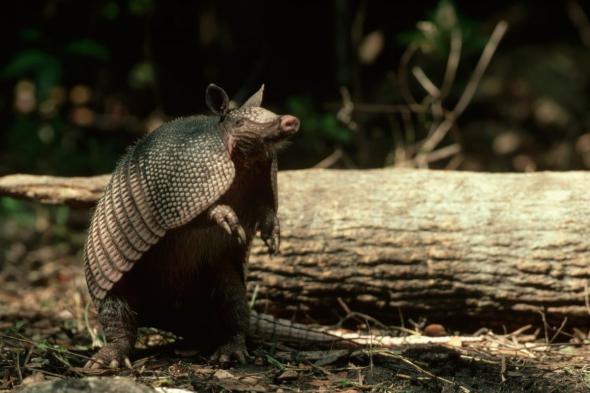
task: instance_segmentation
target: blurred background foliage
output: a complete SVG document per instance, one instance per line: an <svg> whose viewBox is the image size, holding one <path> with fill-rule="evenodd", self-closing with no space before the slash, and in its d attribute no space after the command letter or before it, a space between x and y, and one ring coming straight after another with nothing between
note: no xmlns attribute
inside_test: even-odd
<svg viewBox="0 0 590 393"><path fill-rule="evenodd" d="M0 12L0 23L6 27L0 38L0 176L17 172L83 177L110 172L127 146L168 119L205 112L204 89L211 81L224 87L238 104L265 83L265 106L277 112L297 114L303 125L280 154L280 168L347 168L410 167L501 172L549 170L586 170L590 168L590 38L589 5L580 1L497 0L488 2L439 0L386 1L350 0L313 1L211 0L19 0ZM0 197L0 286L17 295L24 288L75 279L67 266L79 266L90 210L29 203ZM510 25L481 78L473 85L472 76L501 19ZM470 85L478 88L459 117L455 110ZM450 128L442 127L448 119L454 119Z"/></svg>
<svg viewBox="0 0 590 393"><path fill-rule="evenodd" d="M281 168L331 167L360 168L407 166L489 171L577 170L590 168L590 116L589 111L590 39L589 6L575 0L547 2L500 0L486 3L448 0L382 1L351 0L266 2L261 0L242 1L128 0L22 0L0 16L3 25L12 27L0 38L3 59L0 66L0 175L19 172L61 175L90 175L110 172L127 146L168 119L204 111L204 88L212 81L224 87L239 103L265 82L266 88L265 106L278 112L297 114L302 120L302 129L281 154ZM500 19L510 24L466 111L426 154L423 148L436 127L437 115L432 99L412 73L418 67L436 87L443 86L454 35L461 40L457 72L438 108L440 114L449 113L461 96L493 30ZM2 199L0 213L13 212L25 217L26 205ZM48 215L53 222L62 222L64 213L56 210Z"/></svg>

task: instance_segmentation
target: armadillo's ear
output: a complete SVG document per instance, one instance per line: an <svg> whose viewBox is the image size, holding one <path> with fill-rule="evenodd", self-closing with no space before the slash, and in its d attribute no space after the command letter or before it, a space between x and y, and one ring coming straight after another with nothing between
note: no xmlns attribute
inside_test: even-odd
<svg viewBox="0 0 590 393"><path fill-rule="evenodd" d="M213 113L218 115L223 116L228 112L229 108L229 98L226 92L220 87L214 84L209 84L206 90L206 103L208 107Z"/></svg>
<svg viewBox="0 0 590 393"><path fill-rule="evenodd" d="M243 108L250 107L260 107L262 103L263 94L264 90L264 84L262 84L258 91L255 93L243 103L241 107Z"/></svg>

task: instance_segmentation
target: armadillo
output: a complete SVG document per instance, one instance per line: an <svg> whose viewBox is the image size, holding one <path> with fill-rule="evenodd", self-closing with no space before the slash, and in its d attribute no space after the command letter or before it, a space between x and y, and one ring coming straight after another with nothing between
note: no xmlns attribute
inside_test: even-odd
<svg viewBox="0 0 590 393"><path fill-rule="evenodd" d="M245 274L251 243L258 231L271 254L279 251L280 229L278 217L276 148L286 138L299 130L299 120L291 115L278 115L261 107L263 87L238 108L230 110L230 101L224 89L212 84L206 89L206 103L213 115L182 118L166 123L134 144L120 160L93 214L84 249L84 263L87 285L96 308L107 342L87 363L87 367L98 368L103 366L118 367L126 363L136 340L138 326L150 326L173 332L198 348L212 353L212 360L217 362L244 361L247 355L244 338L249 326L249 310L246 297Z"/></svg>

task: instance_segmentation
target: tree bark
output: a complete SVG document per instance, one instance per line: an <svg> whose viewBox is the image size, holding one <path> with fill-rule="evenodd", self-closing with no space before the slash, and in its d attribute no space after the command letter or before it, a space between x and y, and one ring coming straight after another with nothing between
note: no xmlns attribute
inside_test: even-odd
<svg viewBox="0 0 590 393"><path fill-rule="evenodd" d="M18 174L0 177L0 196L8 196L20 199L31 200L49 204L64 204L73 207L89 207L94 206L96 202L100 197L110 178L110 175L106 175L90 177L65 177L43 176Z"/></svg>
<svg viewBox="0 0 590 393"><path fill-rule="evenodd" d="M338 296L353 310L368 314L389 322L399 322L400 309L406 318L424 316L431 321L452 321L458 317L485 320L491 325L542 322L540 312L544 312L550 322L559 323L566 315L571 322L587 324L590 319L590 308L587 303L587 283L590 278L590 173L576 172L561 173L493 174L458 172L388 170L354 171L307 170L281 173L279 181L279 195L282 235L281 254L271 258L265 255L264 247L257 241L252 253L249 284L258 287L257 304L260 310L270 307L273 312L299 309L319 319L333 319L335 312L344 314L337 302Z"/></svg>
<svg viewBox="0 0 590 393"><path fill-rule="evenodd" d="M590 319L587 284L590 279L590 173L582 172L511 174L402 170L369 170L361 171L304 170L279 173L279 197L282 238L280 255L269 257L263 244L257 239L252 251L249 275L250 290L257 287L256 308L288 316L297 310L324 322L334 321L336 314L343 315L338 297L352 310L375 316L385 322L399 322L399 315L415 318L423 315L430 321L453 321L460 317L484 320L491 325L539 322L543 312L551 324L567 317L570 323L587 324ZM7 193L6 183L12 186L10 195L41 199L45 201L73 203L71 189L80 191L86 204L90 198L78 179L69 188L69 198L62 198L53 187L51 197L30 189L40 186L29 179L27 187L19 188L4 179L0 179L0 194ZM100 177L88 182L96 189L102 187L108 178Z"/></svg>

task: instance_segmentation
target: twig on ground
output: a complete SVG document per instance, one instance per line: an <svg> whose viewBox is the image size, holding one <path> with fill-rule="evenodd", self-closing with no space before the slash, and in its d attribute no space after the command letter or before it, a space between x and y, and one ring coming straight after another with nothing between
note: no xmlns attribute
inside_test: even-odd
<svg viewBox="0 0 590 393"><path fill-rule="evenodd" d="M346 313L348 315L352 313L351 309L348 306L343 300L341 297L338 297L337 300L338 303L343 309Z"/></svg>
<svg viewBox="0 0 590 393"><path fill-rule="evenodd" d="M0 338L8 339L9 340L13 340L25 343L31 344L35 346L39 346L41 343L28 339L13 336L0 333ZM56 349L50 346L45 346L45 348L51 351L56 352L60 352L76 357L87 360L90 360L91 358L87 356L76 353L63 349Z"/></svg>
<svg viewBox="0 0 590 393"><path fill-rule="evenodd" d="M16 359L15 361L18 379L19 380L19 384L21 384L23 380L20 363L20 352L17 351L15 354Z"/></svg>
<svg viewBox="0 0 590 393"><path fill-rule="evenodd" d="M532 326L531 324L528 324L508 334L508 336L517 336L533 327Z"/></svg>
<svg viewBox="0 0 590 393"><path fill-rule="evenodd" d="M504 355L503 356L502 354L501 359L500 376L503 383L507 380L506 377L506 373L507 369L506 364L506 359Z"/></svg>
<svg viewBox="0 0 590 393"><path fill-rule="evenodd" d="M405 319L403 313L402 308L398 306L397 308L398 312L398 315L400 319L400 328L405 331L406 330L405 325Z"/></svg>
<svg viewBox="0 0 590 393"><path fill-rule="evenodd" d="M567 315L563 320L561 324L554 334L549 342L549 344L552 344L558 335L561 333L567 322Z"/></svg>
<svg viewBox="0 0 590 393"><path fill-rule="evenodd" d="M24 360L23 363L23 367L26 367L30 359L34 349L34 346L31 345L28 350Z"/></svg>
<svg viewBox="0 0 590 393"><path fill-rule="evenodd" d="M412 335L416 335L415 331L407 329L403 326L400 327L396 326L389 326L384 324L380 321L366 314L354 311L353 312L340 296L337 300L340 306L342 307L346 314L335 326L340 327L348 320L354 318L361 318L363 323L369 321L371 322L380 328L384 330L397 330Z"/></svg>
<svg viewBox="0 0 590 393"><path fill-rule="evenodd" d="M253 309L254 306L256 301L260 285L258 284L256 284L253 291L249 305L249 309Z"/></svg>
<svg viewBox="0 0 590 393"><path fill-rule="evenodd" d="M484 341L484 337L462 336L454 336L434 337L418 335L418 334L400 337L377 335L353 333L343 333L339 331L330 330L326 330L326 333L360 345L370 345L371 343L375 346L390 348L408 345L442 344L471 343Z"/></svg>
<svg viewBox="0 0 590 393"><path fill-rule="evenodd" d="M87 331L91 338L93 348L100 347L101 347L104 342L104 340L99 339L98 335L96 331L96 330L91 327L89 322L88 315L90 304L88 302L84 308L84 319L85 327Z"/></svg>
<svg viewBox="0 0 590 393"><path fill-rule="evenodd" d="M28 366L24 368L30 371L36 372L61 379L63 379L67 378L63 375L51 372L41 369L30 367L28 367Z"/></svg>
<svg viewBox="0 0 590 393"><path fill-rule="evenodd" d="M452 386L456 386L464 392L467 393L472 392L469 388L461 384L442 377L437 376L431 372L414 363L409 359L403 356L389 352L380 352L380 354L397 359L411 366L420 372L435 380L443 382Z"/></svg>
<svg viewBox="0 0 590 393"><path fill-rule="evenodd" d="M545 313L541 311L538 311L538 312L541 316L543 324L544 329L544 333L545 341L546 345L549 345L549 335L548 333L549 325L547 321Z"/></svg>

